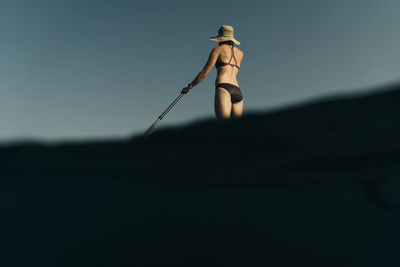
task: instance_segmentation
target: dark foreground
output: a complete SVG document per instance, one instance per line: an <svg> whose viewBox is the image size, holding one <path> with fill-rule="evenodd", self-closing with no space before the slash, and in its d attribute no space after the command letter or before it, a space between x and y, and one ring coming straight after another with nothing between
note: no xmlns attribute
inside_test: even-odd
<svg viewBox="0 0 400 267"><path fill-rule="evenodd" d="M130 140L81 144L23 144L0 147L0 266L151 266L155 265L190 266L400 266L400 85L372 94L358 97L327 100L265 114L252 114L238 120L222 121L204 121L178 128L164 129L147 138L135 137Z"/></svg>

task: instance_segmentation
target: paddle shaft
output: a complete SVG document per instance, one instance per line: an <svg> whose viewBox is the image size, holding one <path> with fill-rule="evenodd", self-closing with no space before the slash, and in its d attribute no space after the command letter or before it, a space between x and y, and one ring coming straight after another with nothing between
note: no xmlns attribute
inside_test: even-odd
<svg viewBox="0 0 400 267"><path fill-rule="evenodd" d="M163 118L172 108L180 99L184 94L182 92L170 105L157 119L153 124L144 134L144 136L150 135L148 134L153 130L160 120L164 119Z"/></svg>

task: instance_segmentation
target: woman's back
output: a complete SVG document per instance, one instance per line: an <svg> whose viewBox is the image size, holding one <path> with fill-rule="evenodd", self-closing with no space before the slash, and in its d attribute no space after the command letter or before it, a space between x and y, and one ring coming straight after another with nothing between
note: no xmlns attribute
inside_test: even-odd
<svg viewBox="0 0 400 267"><path fill-rule="evenodd" d="M238 73L241 63L243 59L243 52L239 49L235 47L229 46L231 45L224 44L217 47L219 55L217 61L216 66L218 71L217 76L215 83L217 84L222 83L230 83L238 86L238 83L236 77Z"/></svg>

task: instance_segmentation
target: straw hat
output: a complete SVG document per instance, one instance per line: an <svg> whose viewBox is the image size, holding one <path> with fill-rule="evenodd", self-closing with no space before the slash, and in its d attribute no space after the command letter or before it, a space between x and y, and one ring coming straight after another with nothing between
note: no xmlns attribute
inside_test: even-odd
<svg viewBox="0 0 400 267"><path fill-rule="evenodd" d="M235 44L240 45L240 42L235 39L233 33L234 35L234 30L232 26L228 25L222 25L219 30L218 32L218 36L209 38L209 40L217 42L222 42L232 40Z"/></svg>

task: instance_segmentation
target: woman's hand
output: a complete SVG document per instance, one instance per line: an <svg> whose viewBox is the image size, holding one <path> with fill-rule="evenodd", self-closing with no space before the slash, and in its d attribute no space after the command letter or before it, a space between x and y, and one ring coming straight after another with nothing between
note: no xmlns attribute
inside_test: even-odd
<svg viewBox="0 0 400 267"><path fill-rule="evenodd" d="M181 93L184 94L188 93L190 90L191 89L194 87L190 84L189 85L181 90Z"/></svg>

